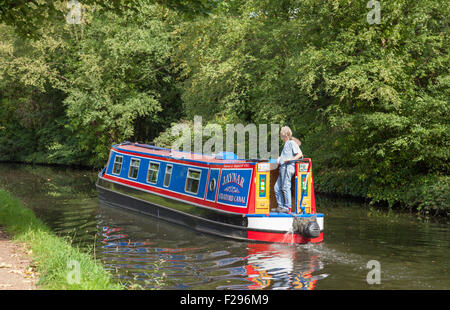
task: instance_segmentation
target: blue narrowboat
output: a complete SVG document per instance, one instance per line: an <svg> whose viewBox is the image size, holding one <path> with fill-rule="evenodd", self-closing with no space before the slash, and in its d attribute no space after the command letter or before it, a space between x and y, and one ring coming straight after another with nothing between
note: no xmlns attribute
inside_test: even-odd
<svg viewBox="0 0 450 310"><path fill-rule="evenodd" d="M251 241L297 243L319 242L323 241L324 215L316 212L311 160L307 158L296 162L296 169L292 189L293 205L289 213L282 213L270 211L277 207L273 189L278 176L278 165L271 160L250 160L240 159L232 153L224 152L214 155L201 155L188 152L176 151L145 144L125 142L111 147L108 163L99 174L96 184L101 202L110 206L129 209L194 229L198 231L234 239Z"/></svg>

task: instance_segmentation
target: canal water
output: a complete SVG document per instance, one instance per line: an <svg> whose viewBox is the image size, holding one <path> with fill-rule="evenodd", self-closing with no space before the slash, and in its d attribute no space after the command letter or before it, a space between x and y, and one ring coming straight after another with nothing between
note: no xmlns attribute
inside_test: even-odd
<svg viewBox="0 0 450 310"><path fill-rule="evenodd" d="M301 290L358 289L450 289L449 265L450 249L450 224L448 219L421 218L415 215L377 209L363 203L317 196L317 209L325 215L324 242L319 244L298 245L266 244L235 241L199 233L186 228L135 213L105 206L99 203L95 186L96 172L64 168L9 164L0 164L0 186L17 196L41 218L56 234L66 237L75 245L89 252L104 264L117 280L134 289L241 289L245 290L262 289L297 289Z"/></svg>

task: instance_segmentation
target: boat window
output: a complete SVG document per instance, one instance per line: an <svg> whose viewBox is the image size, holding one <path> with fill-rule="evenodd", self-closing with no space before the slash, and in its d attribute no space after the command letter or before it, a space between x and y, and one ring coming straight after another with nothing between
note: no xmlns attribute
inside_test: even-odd
<svg viewBox="0 0 450 310"><path fill-rule="evenodd" d="M117 155L116 154L113 168L113 174L120 174L122 166L123 158L123 156Z"/></svg>
<svg viewBox="0 0 450 310"><path fill-rule="evenodd" d="M129 174L129 178L136 179L137 179L139 169L140 161L139 159L131 159Z"/></svg>
<svg viewBox="0 0 450 310"><path fill-rule="evenodd" d="M210 192L213 192L215 190L216 186L216 179L212 178L214 179L211 179L209 188Z"/></svg>
<svg viewBox="0 0 450 310"><path fill-rule="evenodd" d="M166 168L165 172L164 183L163 185L166 187L168 187L170 184L171 177L172 171L172 165L167 165Z"/></svg>
<svg viewBox="0 0 450 310"><path fill-rule="evenodd" d="M186 183L186 192L197 194L199 187L199 183L200 179L201 171L192 169L188 169L188 171Z"/></svg>
<svg viewBox="0 0 450 310"><path fill-rule="evenodd" d="M147 179L147 182L154 184L156 184L158 176L158 173L160 165L161 164L157 163L150 162Z"/></svg>

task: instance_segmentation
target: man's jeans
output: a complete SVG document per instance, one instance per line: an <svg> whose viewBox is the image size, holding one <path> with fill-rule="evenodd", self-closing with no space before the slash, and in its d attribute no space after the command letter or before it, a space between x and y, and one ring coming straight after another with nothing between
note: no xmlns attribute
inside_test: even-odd
<svg viewBox="0 0 450 310"><path fill-rule="evenodd" d="M278 206L278 207L283 208L292 208L291 201L291 181L292 177L295 173L295 165L289 164L281 164L279 170L279 176L276 183L275 182L274 190Z"/></svg>

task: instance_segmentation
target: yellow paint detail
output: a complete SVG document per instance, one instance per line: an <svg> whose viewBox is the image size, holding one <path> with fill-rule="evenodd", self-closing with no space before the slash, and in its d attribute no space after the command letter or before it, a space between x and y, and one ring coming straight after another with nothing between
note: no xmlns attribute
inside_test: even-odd
<svg viewBox="0 0 450 310"><path fill-rule="evenodd" d="M302 205L305 209L305 213L311 213L311 183L312 175L311 170L308 174L308 163L300 163L297 167L297 177L298 175L297 182L297 203L296 201L297 212L300 213L301 209L300 202L302 202ZM306 190L302 201L302 190ZM306 185L304 181L303 183L302 180L306 180Z"/></svg>
<svg viewBox="0 0 450 310"><path fill-rule="evenodd" d="M256 176L256 182L255 213L258 214L266 214L270 212L270 171L262 171L264 172L257 171ZM265 189L265 198L261 193L260 188L260 184L261 176L265 176L266 178L264 183L263 181L263 185Z"/></svg>

